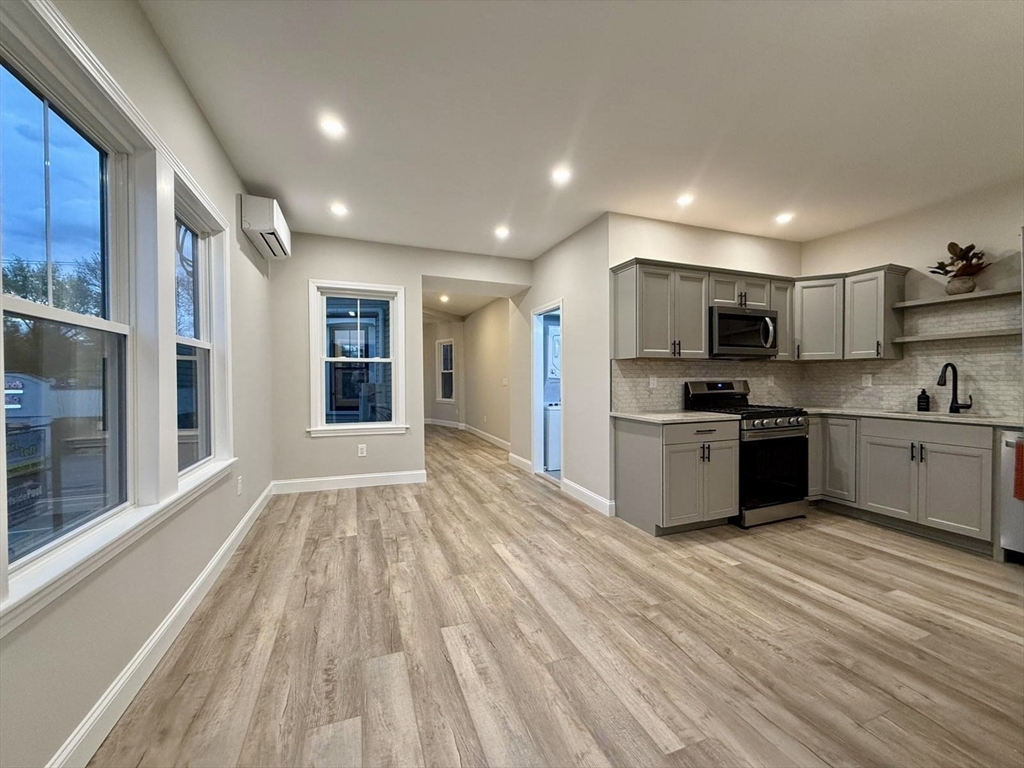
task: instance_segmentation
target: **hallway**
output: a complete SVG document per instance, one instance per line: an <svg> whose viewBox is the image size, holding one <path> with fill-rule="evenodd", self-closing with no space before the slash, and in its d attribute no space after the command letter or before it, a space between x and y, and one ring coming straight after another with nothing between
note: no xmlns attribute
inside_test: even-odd
<svg viewBox="0 0 1024 768"><path fill-rule="evenodd" d="M745 765L940 765L1019 764L1024 754L1024 628L1021 624L1022 571L963 552L826 512L750 531L729 527L657 539L586 509L551 486L508 465L504 452L463 431L427 426L427 484L275 496L162 662L91 761L93 766L241 765L398 766Z"/></svg>

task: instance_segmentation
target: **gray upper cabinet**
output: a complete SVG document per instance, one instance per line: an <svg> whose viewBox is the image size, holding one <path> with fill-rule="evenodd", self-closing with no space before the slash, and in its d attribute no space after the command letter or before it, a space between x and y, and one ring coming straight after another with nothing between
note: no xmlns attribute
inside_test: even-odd
<svg viewBox="0 0 1024 768"><path fill-rule="evenodd" d="M710 275L709 302L710 306L742 306L766 309L770 307L770 279L748 276L713 273Z"/></svg>
<svg viewBox="0 0 1024 768"><path fill-rule="evenodd" d="M786 281L770 280L770 304L769 308L777 312L776 330L778 343L778 349L777 360L792 360L794 355L793 332L793 317L794 283Z"/></svg>
<svg viewBox="0 0 1024 768"><path fill-rule="evenodd" d="M895 303L903 300L905 268L892 266L880 270L850 275L845 278L844 317L844 359L871 359L875 358L896 359L902 357L902 347L891 342L897 336L902 335L902 313L892 307Z"/></svg>
<svg viewBox="0 0 1024 768"><path fill-rule="evenodd" d="M822 439L824 447L823 474L823 483L822 492L824 496L853 503L856 499L857 463L857 419L826 417L822 423Z"/></svg>
<svg viewBox="0 0 1024 768"><path fill-rule="evenodd" d="M613 327L613 355L614 359L649 358L703 359L708 357L708 273L639 263L612 273Z"/></svg>
<svg viewBox="0 0 1024 768"><path fill-rule="evenodd" d="M794 341L797 361L834 360L843 359L843 327L844 279L840 277L796 282L794 298Z"/></svg>

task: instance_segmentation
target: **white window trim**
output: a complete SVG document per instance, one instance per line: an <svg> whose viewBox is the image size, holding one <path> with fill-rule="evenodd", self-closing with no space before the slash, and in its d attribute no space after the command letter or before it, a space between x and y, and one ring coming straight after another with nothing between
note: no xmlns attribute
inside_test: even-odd
<svg viewBox="0 0 1024 768"><path fill-rule="evenodd" d="M457 400L455 369L455 343L454 338L437 340L435 351L436 387L435 391L436 395L436 402L440 404L455 404ZM445 398L441 396L442 391L443 355L442 349L444 345L451 345L452 349L452 368L450 372L452 375L452 387L453 397L449 398Z"/></svg>
<svg viewBox="0 0 1024 768"><path fill-rule="evenodd" d="M309 282L310 397L310 426L306 431L313 438L347 436L405 434L409 429L406 419L405 384L405 287L401 286L359 283L312 279ZM347 424L326 424L324 411L325 395L322 371L325 357L326 298L332 296L391 300L391 355L393 400L391 422Z"/></svg>
<svg viewBox="0 0 1024 768"><path fill-rule="evenodd" d="M6 451L0 454L0 638L12 630L169 517L182 510L229 474L234 464L231 393L230 270L231 241L228 221L50 0L0 4L0 53L108 153L110 321L30 303L33 315L121 333L127 329L128 502L9 566L7 551ZM159 346L160 372L146 383L159 384L160 396L146 404L176 401L176 381L165 362L174 359L173 286L157 280L159 307L144 305L137 291L145 265L173 245L173 228L159 226L173 221L176 194L188 201L191 212L200 212L211 233L208 252L210 296L211 396L215 434L212 460L179 477L176 471L176 411L156 413L158 435L148 436L155 417L140 406L141 349ZM17 312L20 298L3 297L2 308ZM164 482L159 467L173 461L172 482ZM146 259L128 258L131 252L148 254ZM5 432L4 414L0 410L0 432ZM162 429L169 416L175 430ZM160 332L147 339L141 331ZM0 335L0 365L4 358Z"/></svg>

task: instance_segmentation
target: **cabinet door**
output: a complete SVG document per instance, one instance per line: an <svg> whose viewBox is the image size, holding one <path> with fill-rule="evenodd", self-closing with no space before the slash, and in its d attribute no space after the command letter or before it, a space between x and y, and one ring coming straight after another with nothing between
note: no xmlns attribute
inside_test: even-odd
<svg viewBox="0 0 1024 768"><path fill-rule="evenodd" d="M639 269L638 292L639 334L639 357L672 357L673 336L673 270L642 265Z"/></svg>
<svg viewBox="0 0 1024 768"><path fill-rule="evenodd" d="M691 359L705 359L709 357L708 312L708 287L709 277L707 273L676 270L673 274L673 286L672 295L674 339L678 341L678 358Z"/></svg>
<svg viewBox="0 0 1024 768"><path fill-rule="evenodd" d="M885 272L877 272L848 276L845 280L844 353L845 359L860 359L881 357L885 308Z"/></svg>
<svg viewBox="0 0 1024 768"><path fill-rule="evenodd" d="M823 469L824 447L822 436L823 428L823 419L819 417L809 417L808 422L808 497L812 498L821 496L823 491Z"/></svg>
<svg viewBox="0 0 1024 768"><path fill-rule="evenodd" d="M751 277L745 277L740 281L739 289L743 296L743 306L751 308L769 309L771 299L770 292L770 280Z"/></svg>
<svg viewBox="0 0 1024 768"><path fill-rule="evenodd" d="M741 279L737 276L711 273L709 277L709 306L735 306L739 304L739 298Z"/></svg>
<svg viewBox="0 0 1024 768"><path fill-rule="evenodd" d="M704 464L701 460L702 442L665 446L664 451L664 481L663 528L695 522L701 520L702 482L702 472Z"/></svg>
<svg viewBox="0 0 1024 768"><path fill-rule="evenodd" d="M918 482L917 445L908 439L868 436L861 436L860 442L859 487L859 506L874 512L908 520L916 520Z"/></svg>
<svg viewBox="0 0 1024 768"><path fill-rule="evenodd" d="M823 440L825 448L824 457L823 495L829 497L849 502L856 501L856 452L857 445L856 432L857 420L826 417L823 422Z"/></svg>
<svg viewBox="0 0 1024 768"><path fill-rule="evenodd" d="M794 284L790 282L777 281L773 280L770 284L770 304L769 308L777 312L776 331L778 343L778 351L777 360L793 360L793 302Z"/></svg>
<svg viewBox="0 0 1024 768"><path fill-rule="evenodd" d="M704 512L703 519L708 520L734 516L739 514L739 440L732 440L708 443L708 460L703 463L704 481Z"/></svg>
<svg viewBox="0 0 1024 768"><path fill-rule="evenodd" d="M794 339L796 346L796 358L800 361L843 359L843 278L826 279L796 282L794 300Z"/></svg>
<svg viewBox="0 0 1024 768"><path fill-rule="evenodd" d="M991 537L992 467L992 451L988 449L952 446L933 443L922 443L923 453L919 465L919 495L918 522L931 526L973 537L987 540Z"/></svg>

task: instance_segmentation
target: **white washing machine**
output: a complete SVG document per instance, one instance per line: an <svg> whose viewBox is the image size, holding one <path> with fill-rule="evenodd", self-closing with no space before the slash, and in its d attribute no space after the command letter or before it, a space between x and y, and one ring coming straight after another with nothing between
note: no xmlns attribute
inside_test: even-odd
<svg viewBox="0 0 1024 768"><path fill-rule="evenodd" d="M561 471L561 405L557 403L549 403L544 406L544 470L549 471Z"/></svg>

